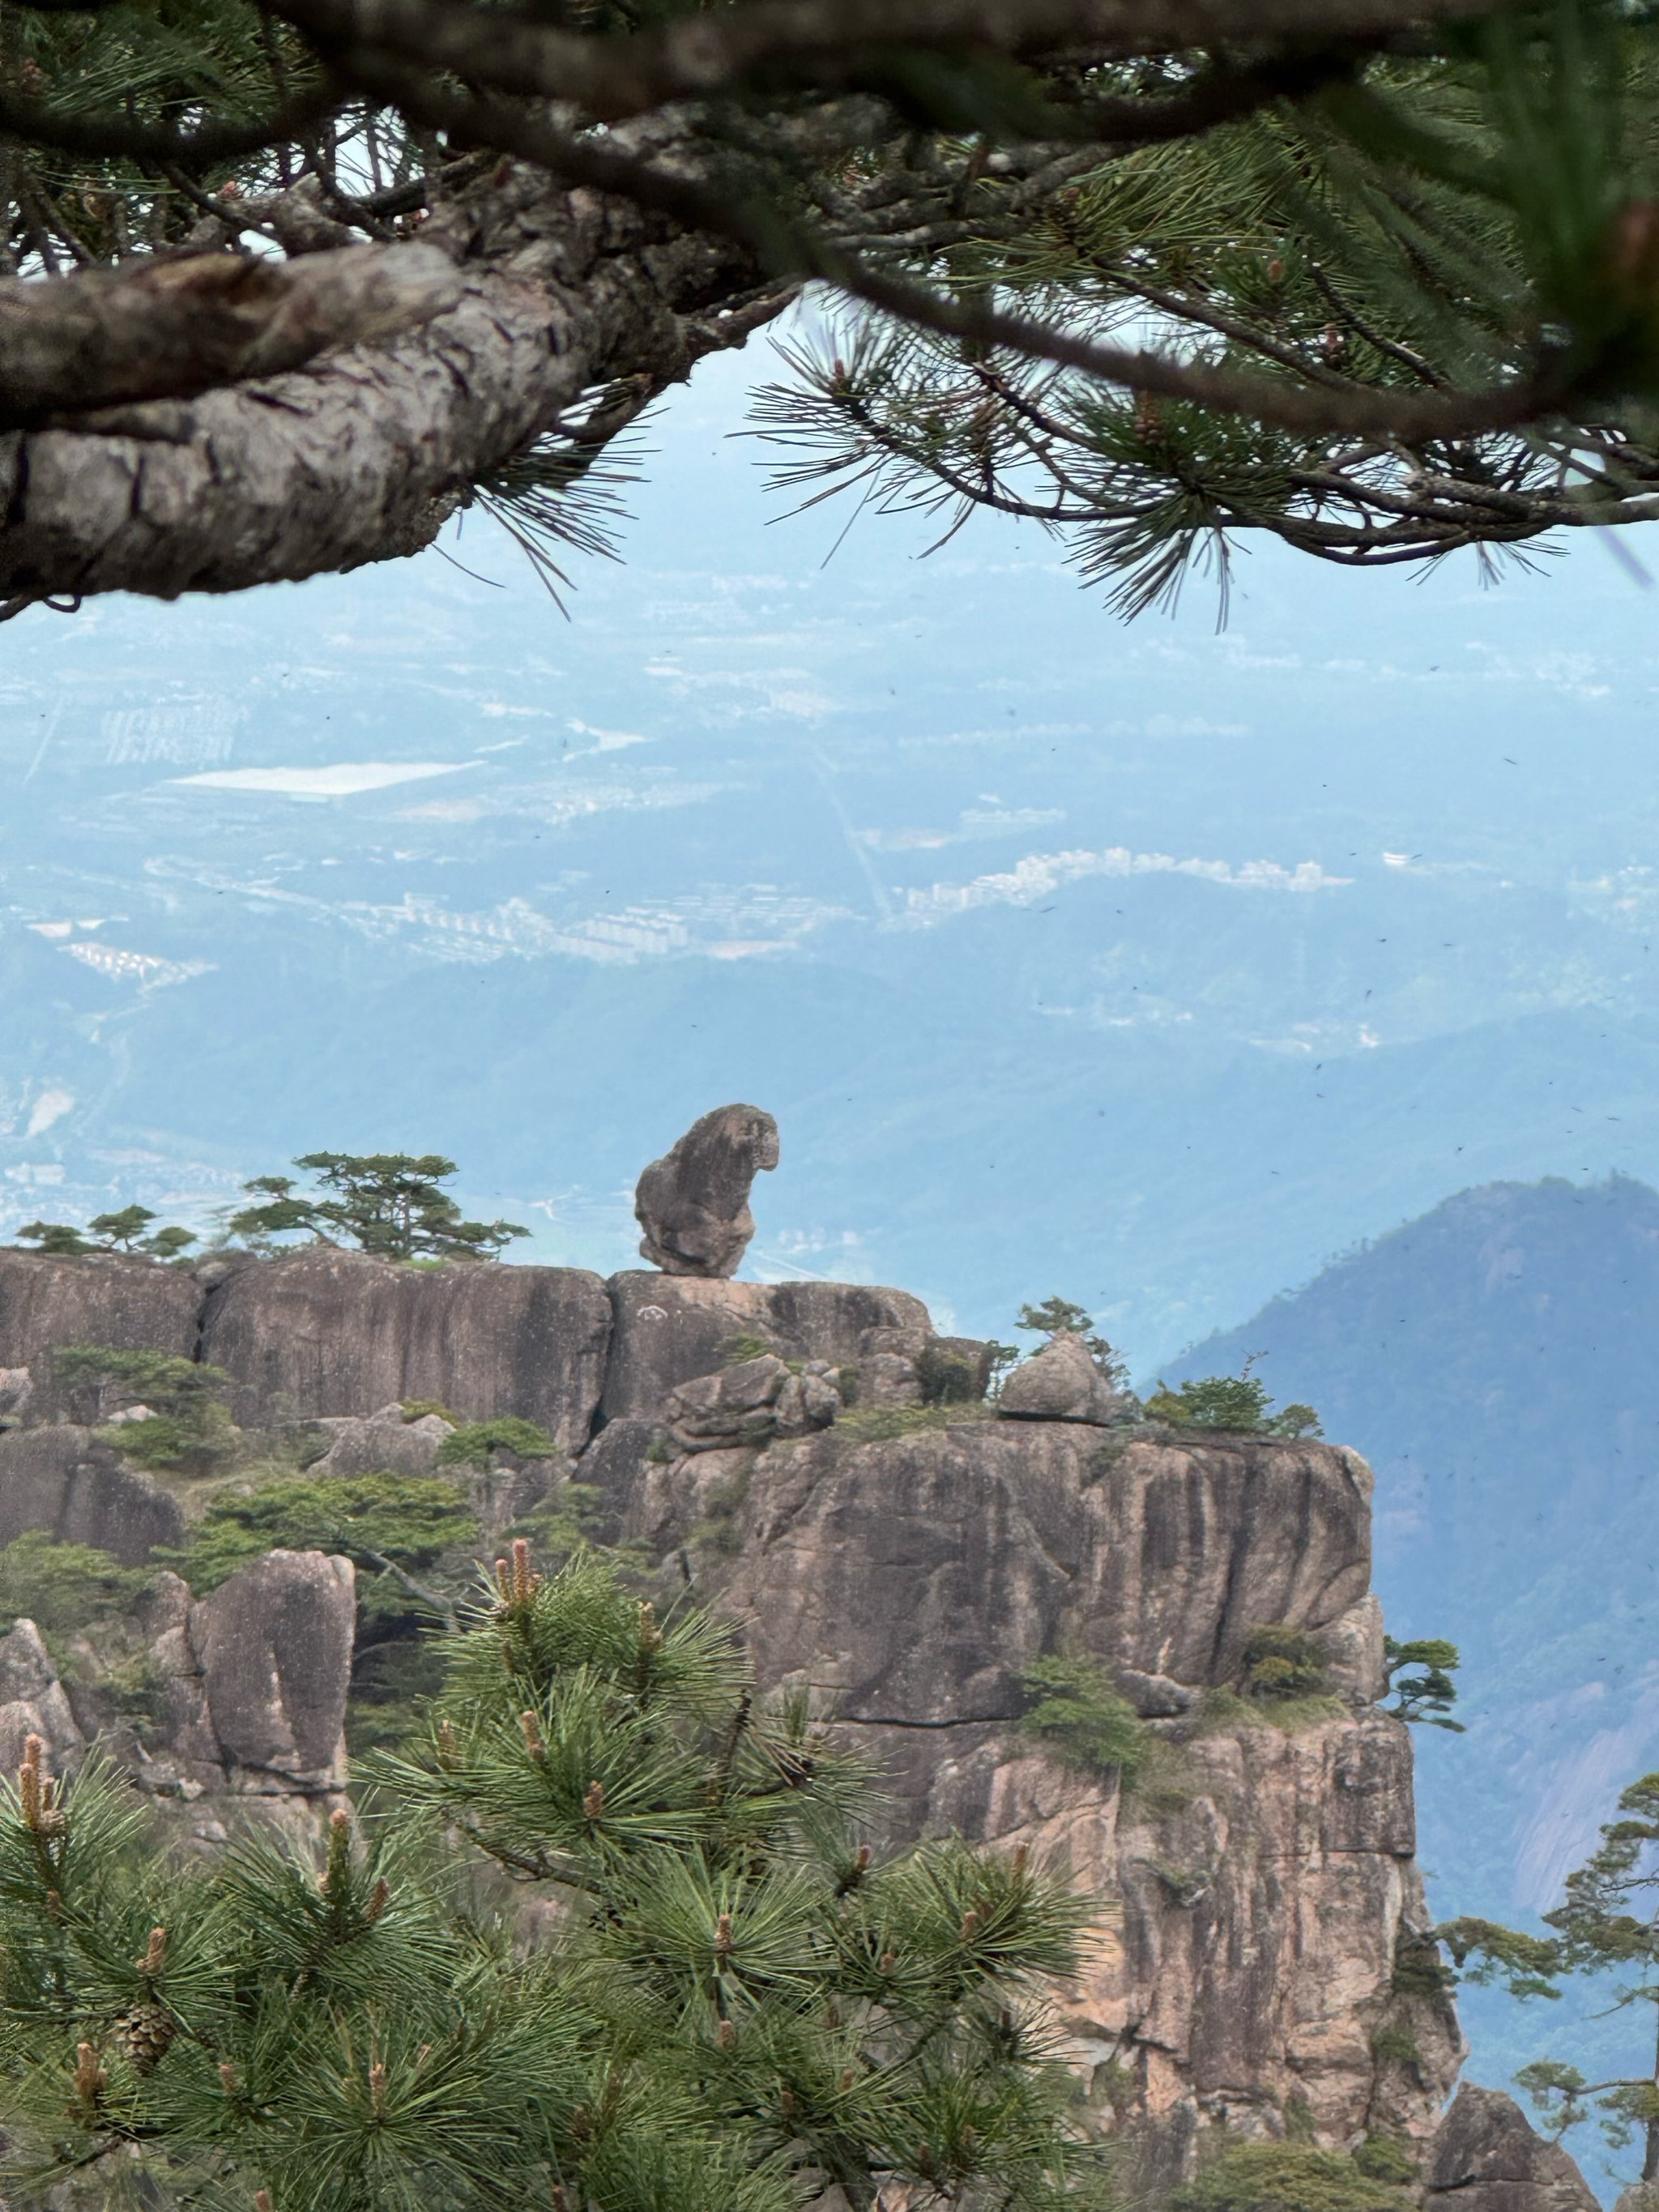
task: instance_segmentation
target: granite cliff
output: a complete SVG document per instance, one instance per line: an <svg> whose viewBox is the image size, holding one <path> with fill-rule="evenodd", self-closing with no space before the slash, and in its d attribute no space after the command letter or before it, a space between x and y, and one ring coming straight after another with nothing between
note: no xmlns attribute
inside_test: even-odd
<svg viewBox="0 0 1659 2212"><path fill-rule="evenodd" d="M373 1436L416 1400L471 1419L514 1414L550 1428L568 1456L538 1463L543 1492L577 1480L598 1497L605 1528L743 1620L763 1684L803 1690L888 1765L895 1839L954 1828L1061 1865L1099 1900L1101 1934L1063 2008L1072 2062L1103 2126L1138 2126L1153 2178L1178 2176L1202 2131L1218 2126L1405 2153L1434 2194L1453 2190L1485 2212L1585 2204L1556 2172L1533 2173L1523 2119L1447 2138L1441 2116L1462 2057L1455 2015L1433 1977L1404 1971L1429 1928L1417 1863L1409 1732L1382 1710L1382 1613L1370 1590L1371 1475L1358 1455L1323 1443L1162 1430L1135 1421L1063 1343L1029 1362L1006 1413L984 1397L991 1347L937 1334L921 1303L898 1291L824 1283L764 1285L707 1275L470 1265L416 1271L327 1249L179 1270L135 1261L0 1253L0 1370L26 1375L0 1443L0 1538L40 1528L142 1562L191 1506L65 1418L52 1349L90 1340L202 1358L229 1373L239 1425L311 1423L341 1473L385 1462ZM353 1603L349 1562L279 1551L196 1601L176 1577L158 1577L142 1632L164 1690L160 1722L131 1759L142 1785L185 1801L201 1833L219 1833L236 1797L295 1808L341 1788ZM1024 1669L1057 1652L1093 1663L1133 1705L1163 1757L1155 1784L1062 1761L1023 1731ZM0 1754L33 1729L72 1758L98 1718L75 1707L31 1624L0 1640ZM1321 1694L1287 1719L1246 1695L1252 1641L1265 1631L1297 1637L1321 1667Z"/></svg>

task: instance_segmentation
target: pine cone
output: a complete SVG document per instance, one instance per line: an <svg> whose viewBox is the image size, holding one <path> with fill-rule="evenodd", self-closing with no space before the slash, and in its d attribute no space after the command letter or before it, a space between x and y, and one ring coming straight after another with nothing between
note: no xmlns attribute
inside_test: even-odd
<svg viewBox="0 0 1659 2212"><path fill-rule="evenodd" d="M115 2023L119 2048L138 2074L145 2075L154 2071L166 2054L176 2035L176 2024L164 2006L152 2000L137 2004Z"/></svg>

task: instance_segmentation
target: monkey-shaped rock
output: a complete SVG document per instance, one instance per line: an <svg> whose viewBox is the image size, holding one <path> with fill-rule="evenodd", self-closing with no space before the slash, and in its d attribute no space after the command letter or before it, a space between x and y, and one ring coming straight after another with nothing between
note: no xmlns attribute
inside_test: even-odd
<svg viewBox="0 0 1659 2212"><path fill-rule="evenodd" d="M776 1167L780 1157L777 1126L769 1113L739 1103L716 1109L699 1118L664 1157L647 1166L637 1184L635 1212L644 1232L639 1249L643 1257L672 1275L721 1278L733 1276L756 1228L748 1201L754 1175Z"/></svg>

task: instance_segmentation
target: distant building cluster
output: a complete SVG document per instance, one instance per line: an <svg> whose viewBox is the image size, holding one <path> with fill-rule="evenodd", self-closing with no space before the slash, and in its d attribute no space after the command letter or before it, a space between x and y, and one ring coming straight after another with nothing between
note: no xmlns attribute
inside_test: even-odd
<svg viewBox="0 0 1659 2212"><path fill-rule="evenodd" d="M525 957L567 957L622 964L688 951L727 958L763 956L788 949L828 920L848 918L847 910L810 898L787 895L775 886L758 885L732 891L710 890L660 904L633 905L569 921L550 920L522 898L514 897L491 909L471 913L450 908L431 897L408 893L397 905L347 904L337 909L340 918L375 936L416 931L423 949L446 958L485 961L512 955Z"/></svg>

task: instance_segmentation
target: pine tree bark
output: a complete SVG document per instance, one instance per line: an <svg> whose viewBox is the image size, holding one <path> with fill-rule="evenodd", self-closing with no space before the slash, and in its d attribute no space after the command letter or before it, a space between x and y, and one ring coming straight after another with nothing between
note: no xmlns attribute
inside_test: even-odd
<svg viewBox="0 0 1659 2212"><path fill-rule="evenodd" d="M752 295L757 273L729 244L681 231L591 191L557 190L531 171L514 169L433 216L413 252L440 246L455 267L454 301L401 336L321 354L301 368L238 380L200 395L69 415L0 437L0 599L130 591L165 599L306 577L413 552L429 542L477 479L548 429L596 386L628 377L657 388L684 375L701 354L739 339L754 318L721 313Z"/></svg>

